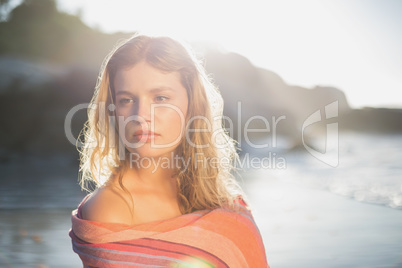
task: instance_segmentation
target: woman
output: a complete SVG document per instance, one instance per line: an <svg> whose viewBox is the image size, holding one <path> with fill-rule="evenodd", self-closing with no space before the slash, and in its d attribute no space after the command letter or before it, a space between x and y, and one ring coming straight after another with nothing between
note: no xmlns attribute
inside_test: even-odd
<svg viewBox="0 0 402 268"><path fill-rule="evenodd" d="M84 130L85 140L81 155L82 187L88 190L88 184L95 185L96 190L85 198L73 213L71 235L74 250L81 258L85 267L267 267L265 252L260 234L243 199L244 195L231 174L236 154L234 142L222 129L222 98L206 75L204 70L190 51L177 41L167 37L153 37L136 35L115 48L106 59L88 114L89 119Z"/></svg>

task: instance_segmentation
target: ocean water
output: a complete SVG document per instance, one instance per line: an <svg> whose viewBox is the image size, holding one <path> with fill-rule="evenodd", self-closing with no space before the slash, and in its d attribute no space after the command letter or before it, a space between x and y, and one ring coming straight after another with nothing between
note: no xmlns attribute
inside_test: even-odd
<svg viewBox="0 0 402 268"><path fill-rule="evenodd" d="M339 133L338 166L333 167L321 161L306 151L302 150L294 151L277 151L274 158L270 153L268 148L266 155L271 158L271 162L276 164L267 169L262 168L258 169L259 176L266 177L277 177L292 184L313 189L318 189L349 198L357 202L361 202L380 205L400 210L402 209L402 135L393 134L383 135L365 134L350 132ZM285 163L286 167L282 168L281 163Z"/></svg>
<svg viewBox="0 0 402 268"><path fill-rule="evenodd" d="M264 153L258 152L259 157L266 157L270 162L272 168L251 168L242 173L242 183L250 202L253 213L262 235L271 267L291 268L296 267L402 267L402 135L373 135L354 133L339 133L339 163L337 167L329 166L302 149L288 151L275 148Z"/></svg>
<svg viewBox="0 0 402 268"><path fill-rule="evenodd" d="M68 232L71 226L70 217L72 210L86 193L81 192L77 183L78 179L77 162L74 158L62 155L37 158L29 155L19 156L14 155L6 162L0 163L0 267L14 268L25 267L43 268L54 267L66 268L75 267L82 267L79 258L73 253Z"/></svg>
<svg viewBox="0 0 402 268"><path fill-rule="evenodd" d="M246 172L242 172L243 182L247 184L248 173L255 172L264 177L274 176L293 184L329 192L350 198L358 202L364 202L381 205L396 209L402 209L402 135L374 135L355 133L340 133L339 138L339 166L333 167L324 163L306 151L302 150L292 151L267 149L265 153L249 154L249 159L241 162L238 166L243 168ZM33 156L27 155L12 157L8 161L0 162L0 209L21 209L38 208L43 209L72 208L85 195L80 190L78 184L78 161L70 156L58 155L38 158ZM255 158L264 158L260 163ZM264 178L260 178L262 184ZM249 162L254 161L254 165Z"/></svg>
<svg viewBox="0 0 402 268"><path fill-rule="evenodd" d="M241 174L240 182L247 194L254 211L254 215L266 245L268 260L272 267L350 267L402 267L402 193L402 135L374 135L355 133L340 133L339 138L339 166L332 167L320 161L303 149L295 151L278 150L259 153L258 158L265 158L263 165L245 166ZM85 195L78 186L78 163L76 159L62 155L38 158L26 155L13 157L9 160L0 163L0 267L81 267L80 260L72 251L68 234L71 212ZM256 156L250 153L250 159Z"/></svg>

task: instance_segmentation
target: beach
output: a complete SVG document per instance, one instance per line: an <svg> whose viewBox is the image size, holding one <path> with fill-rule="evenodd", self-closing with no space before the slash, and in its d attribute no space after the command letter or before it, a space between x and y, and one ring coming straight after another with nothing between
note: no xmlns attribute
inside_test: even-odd
<svg viewBox="0 0 402 268"><path fill-rule="evenodd" d="M402 137L386 137L389 145L377 144L384 151L376 150L386 157L380 163L377 156L368 161L367 152L362 152L359 148L371 143L377 137L352 137L350 141L343 142L341 147L340 164L337 168L326 167L306 154L298 153L282 154L287 161L285 169L247 169L240 173L239 181L247 195L249 204L264 241L268 262L272 268L305 267L402 267L402 211L399 206L398 199L402 191L401 153L399 153L402 143ZM72 211L85 195L78 186L77 161L68 157L58 156L35 158L26 156L14 158L0 165L0 267L82 267L79 257L73 252L68 232L71 226L70 216ZM349 148L348 142L353 146Z"/></svg>
<svg viewBox="0 0 402 268"><path fill-rule="evenodd" d="M271 267L374 267L402 267L402 211L376 205L356 202L352 199L321 190L304 188L280 182L279 179L269 179L269 192L255 186L248 188L251 206L253 207L255 220L259 226L265 244L268 260Z"/></svg>
<svg viewBox="0 0 402 268"><path fill-rule="evenodd" d="M252 187L248 187L248 191L252 191L249 197L254 216L263 238L270 267L402 267L402 215L401 211L381 206L359 203L347 198L318 190L302 189L270 180L270 191L283 192L280 196L267 198L267 193ZM70 219L71 211L67 209L38 209L6 210L2 209L0 213L0 267L82 267L79 258L72 250L68 231L70 227Z"/></svg>

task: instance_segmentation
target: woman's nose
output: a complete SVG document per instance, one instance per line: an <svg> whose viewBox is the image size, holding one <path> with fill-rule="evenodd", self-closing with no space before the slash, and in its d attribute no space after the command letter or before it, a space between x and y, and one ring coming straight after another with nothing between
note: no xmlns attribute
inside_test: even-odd
<svg viewBox="0 0 402 268"><path fill-rule="evenodd" d="M141 120L145 120L146 122L150 122L151 116L151 105L148 101L144 100L138 102L137 111L137 115L140 119Z"/></svg>

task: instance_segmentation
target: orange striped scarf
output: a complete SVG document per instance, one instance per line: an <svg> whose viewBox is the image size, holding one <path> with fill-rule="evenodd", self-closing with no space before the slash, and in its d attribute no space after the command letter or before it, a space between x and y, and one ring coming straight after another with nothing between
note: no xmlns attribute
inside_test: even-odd
<svg viewBox="0 0 402 268"><path fill-rule="evenodd" d="M262 268L269 267L267 263L264 246L258 229L250 212L246 207L244 201L240 200L237 204L240 208L237 212L223 208L198 211L171 219L132 226L121 224L86 221L81 218L81 207L85 199L72 214L72 228L70 232L74 251L79 255L85 267L153 267L202 268L206 267L255 268Z"/></svg>

